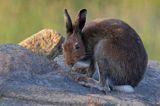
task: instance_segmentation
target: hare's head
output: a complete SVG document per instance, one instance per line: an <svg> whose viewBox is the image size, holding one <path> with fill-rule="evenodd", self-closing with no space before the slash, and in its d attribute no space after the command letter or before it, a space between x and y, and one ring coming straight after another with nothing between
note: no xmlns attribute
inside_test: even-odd
<svg viewBox="0 0 160 106"><path fill-rule="evenodd" d="M65 40L63 44L63 54L65 59L65 63L69 65L73 65L76 61L85 57L85 49L82 39L82 30L85 24L86 19L86 15L87 11L86 9L79 10L81 11L79 12L76 20L74 24L72 24L72 21L66 9L64 11L64 15L66 23L66 34L67 34L65 38Z"/></svg>

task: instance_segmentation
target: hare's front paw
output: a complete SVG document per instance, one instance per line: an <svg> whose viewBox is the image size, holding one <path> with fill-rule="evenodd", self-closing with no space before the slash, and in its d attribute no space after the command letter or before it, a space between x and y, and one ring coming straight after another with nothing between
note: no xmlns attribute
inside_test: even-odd
<svg viewBox="0 0 160 106"><path fill-rule="evenodd" d="M86 86L92 87L99 86L99 82L96 80L92 78L86 77L87 78L83 78L83 80L79 80L79 83Z"/></svg>

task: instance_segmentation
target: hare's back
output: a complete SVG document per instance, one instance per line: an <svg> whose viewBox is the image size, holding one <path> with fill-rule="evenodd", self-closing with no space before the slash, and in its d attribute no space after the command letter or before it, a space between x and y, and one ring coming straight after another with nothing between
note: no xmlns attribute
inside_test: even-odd
<svg viewBox="0 0 160 106"><path fill-rule="evenodd" d="M141 52L141 49L144 49L143 44L139 36L134 29L124 22L120 20L116 19L104 19L102 20L97 20L90 22L86 24L83 30L83 34L84 42L87 44L85 45L90 44L89 46L92 46L92 48L101 40L102 40L106 39L108 44L106 45L109 46L117 48L115 49L125 50L135 49L139 49ZM139 52L136 50L135 50L135 51Z"/></svg>
<svg viewBox="0 0 160 106"><path fill-rule="evenodd" d="M97 39L97 37L102 38L109 38L118 37L129 36L137 38L137 37L140 38L136 35L138 35L134 30L133 28L132 28L126 23L121 20L117 19L98 19L87 23L85 26L83 30L83 32L85 35L86 36L96 37Z"/></svg>

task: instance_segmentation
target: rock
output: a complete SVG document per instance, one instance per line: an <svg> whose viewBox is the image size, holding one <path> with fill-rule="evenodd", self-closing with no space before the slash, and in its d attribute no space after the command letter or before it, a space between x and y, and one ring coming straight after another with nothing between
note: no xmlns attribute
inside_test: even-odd
<svg viewBox="0 0 160 106"><path fill-rule="evenodd" d="M14 105L27 104L31 105L38 104L56 104L54 103L63 104L70 104L74 103L81 102L78 98L81 97L81 94L86 94L90 92L91 92L89 88L84 87L78 84L74 81L68 78L65 74L66 73L62 73L63 68L60 67L56 62L52 61L50 61L46 58L35 54L29 50L20 46L16 45L12 45L6 44L8 45L0 45L0 98L0 104L9 105ZM76 94L78 94L74 101L72 103L72 99L69 98L72 97L73 99ZM65 99L61 99L64 95ZM101 93L98 91L94 90L93 91ZM85 103L85 101L82 102Z"/></svg>
<svg viewBox="0 0 160 106"><path fill-rule="evenodd" d="M39 32L26 39L19 43L19 45L20 45L26 48L31 50L36 53L40 55L46 56L50 59L53 59L62 52L61 44L62 44L64 39L60 34L55 31L54 31L51 29L44 29Z"/></svg>
<svg viewBox="0 0 160 106"><path fill-rule="evenodd" d="M79 84L68 77L65 71L65 66L63 62L63 56L61 55L55 58L54 61L50 61L45 57L40 56L34 53L29 50L17 45L0 45L0 85L0 105L14 105L18 106L25 105L46 105L65 106L69 105L80 106L85 106L83 105L92 106L102 106L100 105L109 106L121 105L124 106L137 106L156 105L160 105L159 100L160 102L160 91L159 93L160 85L160 63L156 61L150 61L146 72L144 78L136 88L135 93L131 94L124 93L120 92L111 92L105 95L101 92L96 89L92 88L85 87Z"/></svg>
<svg viewBox="0 0 160 106"><path fill-rule="evenodd" d="M106 94L110 96L111 97L107 97L103 95L100 95L101 99L103 99L102 98L107 100L107 98L114 98L112 102L108 102L111 103L113 103L113 105L120 105L124 106L129 105L134 106L134 105L138 106L155 105L160 105L160 91L159 93L160 85L160 81L159 83L160 77L160 62L158 61L149 61L147 69L143 79L135 89L135 93L132 94L128 94L120 92L112 92L108 94ZM62 68L65 68L65 66L63 66L63 57L62 55L55 58L55 60L56 62L61 65ZM97 76L98 75L94 76L97 77ZM114 100L114 104L113 102Z"/></svg>
<svg viewBox="0 0 160 106"><path fill-rule="evenodd" d="M17 70L25 72L29 72L37 74L43 74L51 71L52 69L53 71L52 65L51 65L49 60L43 57L39 56L35 54L29 50L17 45L12 45L2 44L4 45L0 45L0 76L2 75L6 75L11 72L17 71Z"/></svg>

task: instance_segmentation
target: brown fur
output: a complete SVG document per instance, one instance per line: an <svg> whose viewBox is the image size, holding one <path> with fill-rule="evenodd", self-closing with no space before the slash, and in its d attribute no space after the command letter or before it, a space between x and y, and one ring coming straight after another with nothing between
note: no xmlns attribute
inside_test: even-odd
<svg viewBox="0 0 160 106"><path fill-rule="evenodd" d="M138 34L128 25L122 21L121 20L113 19L108 19L97 22L93 22L95 21L86 24L82 33L83 35L84 45L86 45L87 51L92 56L94 55L95 60L104 59L108 62L109 67L108 72L110 77L116 85L128 84L134 86L136 86L140 80L141 80L146 68L148 59L147 60L147 55L142 42Z"/></svg>
<svg viewBox="0 0 160 106"><path fill-rule="evenodd" d="M67 51L70 50L70 52L62 52L64 53L65 61L66 64L71 64L72 66L75 62L76 61L79 59L83 58L85 55L85 48L84 47L80 36L74 36L74 34L70 35L69 34L68 38L65 39L63 46L63 51ZM77 50L77 49L74 48L74 47L77 42L79 43L79 45L81 48Z"/></svg>
<svg viewBox="0 0 160 106"><path fill-rule="evenodd" d="M90 58L92 61L92 63L90 67L90 70L94 72L94 63L97 62L99 67L100 75L100 81L103 86L105 85L107 78L115 85L129 85L133 86L133 87L137 85L143 77L144 73L145 72L148 60L146 51L140 38L133 28L132 29L129 25L122 21L117 19L104 19L100 21L93 21L86 24L84 28L77 33L73 33L72 32L72 36L77 37L77 35L77 34L81 34L80 35L78 39L80 38L82 45L83 45L81 49L81 56L82 58L85 53L85 56ZM75 63L78 59L79 58L74 59L73 60L74 56L72 48L67 48L69 49L64 49L65 60L68 61L75 60L71 62ZM81 19L81 13L83 17L84 15L80 10L78 21L79 20L82 20L80 21L78 22L83 22L83 18ZM70 42L69 46L65 43L64 44L66 47L73 46L74 43ZM68 40L72 39L73 38L69 38L67 36L65 42L68 42ZM76 40L72 40L73 42Z"/></svg>

